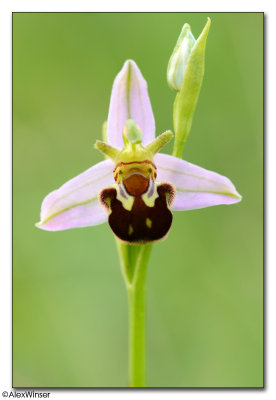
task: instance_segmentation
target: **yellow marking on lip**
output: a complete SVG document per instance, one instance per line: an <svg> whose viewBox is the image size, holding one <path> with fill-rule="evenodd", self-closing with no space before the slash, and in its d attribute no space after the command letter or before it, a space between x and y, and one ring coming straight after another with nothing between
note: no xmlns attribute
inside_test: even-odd
<svg viewBox="0 0 276 400"><path fill-rule="evenodd" d="M152 220L150 218L146 218L146 221L145 222L147 227L150 228L152 227Z"/></svg>
<svg viewBox="0 0 276 400"><path fill-rule="evenodd" d="M128 234L131 235L134 231L132 225L129 225Z"/></svg>

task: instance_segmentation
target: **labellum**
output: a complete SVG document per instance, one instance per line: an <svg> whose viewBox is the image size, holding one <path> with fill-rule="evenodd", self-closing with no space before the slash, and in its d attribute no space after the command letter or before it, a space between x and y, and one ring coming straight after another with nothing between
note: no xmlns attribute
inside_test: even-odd
<svg viewBox="0 0 276 400"><path fill-rule="evenodd" d="M165 132L148 145L144 147L141 143L142 139L141 131L133 120L128 120L123 130L124 147L122 151L111 147L105 143L101 142L96 143L97 148L115 161L115 166L113 173L115 184L111 187L103 189L100 193L100 199L101 203L109 213L108 221L111 228L115 235L120 239L126 242L133 243L145 243L162 239L167 235L172 223L172 215L170 208L174 198L175 192L174 187L168 183L156 183L157 169L153 161L153 157L158 150L166 143L170 140L172 136L171 132Z"/></svg>

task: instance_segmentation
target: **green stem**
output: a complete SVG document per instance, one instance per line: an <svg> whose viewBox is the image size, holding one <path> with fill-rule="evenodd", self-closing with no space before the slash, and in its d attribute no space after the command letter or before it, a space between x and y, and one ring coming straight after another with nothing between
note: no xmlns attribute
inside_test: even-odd
<svg viewBox="0 0 276 400"><path fill-rule="evenodd" d="M172 154L173 156L178 158L182 158L183 149L185 142L186 141L175 140Z"/></svg>
<svg viewBox="0 0 276 400"><path fill-rule="evenodd" d="M181 95L179 92L176 96L173 108L173 113L174 125L175 137L172 155L179 158L182 158L182 156L184 145L189 135L191 128L192 124L193 116L195 110L197 98L194 103L194 107L192 110L187 107L180 107L181 103Z"/></svg>
<svg viewBox="0 0 276 400"><path fill-rule="evenodd" d="M127 244L117 241L122 270L127 289L129 314L129 387L145 387L145 360L146 356L145 341L145 329L146 293L145 289L147 268L149 258L152 246L152 244L140 245L133 245Z"/></svg>

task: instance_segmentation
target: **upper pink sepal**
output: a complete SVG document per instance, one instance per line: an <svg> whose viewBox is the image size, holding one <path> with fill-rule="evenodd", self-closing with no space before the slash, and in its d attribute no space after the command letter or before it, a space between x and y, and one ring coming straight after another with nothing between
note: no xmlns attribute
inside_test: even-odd
<svg viewBox="0 0 276 400"><path fill-rule="evenodd" d="M62 230L73 228L97 225L107 221L107 214L100 204L98 197L99 192L104 188L113 184L114 181L112 172L115 164L110 160L105 160L93 166L84 172L64 184L58 189L47 195L42 204L41 211L41 221L36 226L42 229L51 231Z"/></svg>
<svg viewBox="0 0 276 400"><path fill-rule="evenodd" d="M127 60L124 64L122 69L116 77L114 81L111 95L108 118L107 125L107 139L108 143L115 147L122 148L123 146L123 137L122 139L123 127L128 119L133 119L138 125L141 128L143 136L143 144L145 145L155 139L155 123L150 101L147 88L147 84L135 62L131 60Z"/></svg>
<svg viewBox="0 0 276 400"><path fill-rule="evenodd" d="M157 154L154 159L157 167L157 180L160 182L169 182L175 186L176 191L176 195L172 206L172 210L181 211L201 208L223 204L232 204L240 201L241 197L230 180L224 176L214 172L205 169L178 158L164 154Z"/></svg>

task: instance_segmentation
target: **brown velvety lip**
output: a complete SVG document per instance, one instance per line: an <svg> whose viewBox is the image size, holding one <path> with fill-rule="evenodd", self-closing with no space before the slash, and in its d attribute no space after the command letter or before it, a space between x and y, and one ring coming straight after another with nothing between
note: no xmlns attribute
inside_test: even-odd
<svg viewBox="0 0 276 400"><path fill-rule="evenodd" d="M139 173L133 172L127 178L123 180L124 185L128 193L133 196L139 196L146 192L148 188L149 182L149 178L146 178L143 174Z"/></svg>

